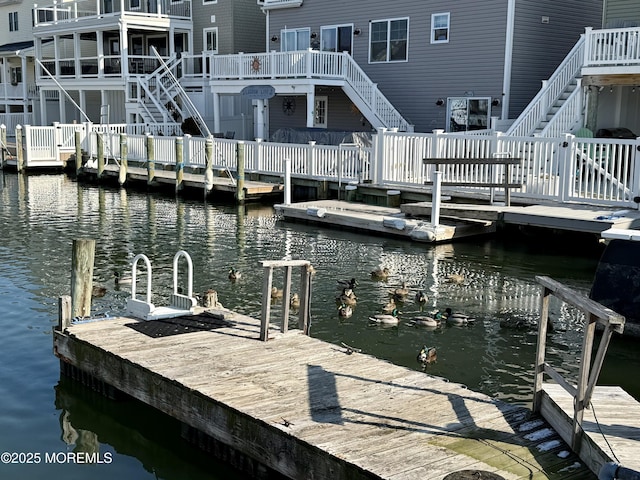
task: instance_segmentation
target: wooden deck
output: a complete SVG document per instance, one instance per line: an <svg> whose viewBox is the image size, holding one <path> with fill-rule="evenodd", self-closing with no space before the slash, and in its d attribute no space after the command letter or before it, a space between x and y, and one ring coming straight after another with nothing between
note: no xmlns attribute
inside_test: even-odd
<svg viewBox="0 0 640 480"><path fill-rule="evenodd" d="M619 387L600 386L595 389L590 408L585 410L582 427L585 434L581 443L579 454L593 471L599 471L600 466L607 462L614 462L632 470L640 471L640 458L637 454L640 450L640 403ZM543 388L542 414L553 423L564 441L570 442L572 433L571 424L574 414L573 397L559 385L554 383L544 383Z"/></svg>
<svg viewBox="0 0 640 480"><path fill-rule="evenodd" d="M73 324L62 331L54 330L54 352L61 360L220 441L288 477L299 479L441 479L455 471L493 472L505 479L588 479L595 478L540 417L532 417L529 409L501 402L439 378L317 340L293 330L283 334L274 328L269 331L269 341L259 341L260 321L225 310L209 310L206 316L145 322L121 317Z"/></svg>
<svg viewBox="0 0 640 480"><path fill-rule="evenodd" d="M438 228L431 231L428 219L412 218L405 215L400 208L387 207L333 200L320 200L316 201L294 203L289 205L280 204L275 206L277 212L288 220L302 221L325 225L330 227L345 228L432 243L449 241L460 238L496 232L495 222L489 220L475 219L443 219ZM415 232L424 232L424 235L417 236Z"/></svg>

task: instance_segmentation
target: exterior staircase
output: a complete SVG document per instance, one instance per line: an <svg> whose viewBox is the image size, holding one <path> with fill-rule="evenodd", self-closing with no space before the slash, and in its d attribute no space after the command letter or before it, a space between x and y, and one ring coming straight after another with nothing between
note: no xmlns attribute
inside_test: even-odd
<svg viewBox="0 0 640 480"><path fill-rule="evenodd" d="M557 136L579 128L583 122L583 98L581 90L581 71L584 61L585 38L583 34L579 40L565 59L548 80L544 81L541 89L527 107L506 132L509 136L543 136L548 137Z"/></svg>

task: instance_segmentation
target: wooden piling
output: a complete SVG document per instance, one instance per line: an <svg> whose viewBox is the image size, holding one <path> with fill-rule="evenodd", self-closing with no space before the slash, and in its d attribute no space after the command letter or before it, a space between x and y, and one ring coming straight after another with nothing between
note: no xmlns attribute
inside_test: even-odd
<svg viewBox="0 0 640 480"><path fill-rule="evenodd" d="M79 129L74 130L75 159L75 169L76 175L80 174L82 169L82 152L81 137L81 133Z"/></svg>
<svg viewBox="0 0 640 480"><path fill-rule="evenodd" d="M17 171L21 174L24 170L24 161L23 142L22 144L23 138L23 134L22 136L23 131L21 125L16 125L16 145L17 167Z"/></svg>
<svg viewBox="0 0 640 480"><path fill-rule="evenodd" d="M176 193L182 190L184 186L183 183L184 170L183 151L183 138L178 136L175 140L175 145L176 163L175 167L176 179L175 187Z"/></svg>
<svg viewBox="0 0 640 480"><path fill-rule="evenodd" d="M59 297L58 308L59 316L58 321L58 325L57 329L62 332L70 325L72 317L71 313L72 311L71 300L71 296L67 295Z"/></svg>
<svg viewBox="0 0 640 480"><path fill-rule="evenodd" d="M4 124L0 125L0 140L1 144L0 163L0 169L2 169L6 163L6 158L5 156L7 152L6 126Z"/></svg>
<svg viewBox="0 0 640 480"><path fill-rule="evenodd" d="M73 242L72 267L71 290L71 314L72 318L79 317L88 317L91 313L91 303L94 259L95 257L95 240L91 239L75 239Z"/></svg>
<svg viewBox="0 0 640 480"><path fill-rule="evenodd" d="M206 161L205 176L205 197L213 188L213 136L209 135L206 140L205 145L205 157Z"/></svg>
<svg viewBox="0 0 640 480"><path fill-rule="evenodd" d="M103 177L105 169L105 165L104 142L104 134L101 132L97 132L96 136L97 144L97 159L98 171L97 176L99 180Z"/></svg>
<svg viewBox="0 0 640 480"><path fill-rule="evenodd" d="M155 159L154 138L151 134L147 133L146 138L146 145L147 167L147 185L151 185L153 183L155 175Z"/></svg>
<svg viewBox="0 0 640 480"><path fill-rule="evenodd" d="M236 194L236 198L238 202L244 202L245 198L244 186L245 182L245 146L243 141L238 141L237 146L237 175Z"/></svg>
<svg viewBox="0 0 640 480"><path fill-rule="evenodd" d="M127 135L123 133L124 134L120 134L120 161L119 178L118 180L121 187L126 181L127 176L127 172L128 142Z"/></svg>

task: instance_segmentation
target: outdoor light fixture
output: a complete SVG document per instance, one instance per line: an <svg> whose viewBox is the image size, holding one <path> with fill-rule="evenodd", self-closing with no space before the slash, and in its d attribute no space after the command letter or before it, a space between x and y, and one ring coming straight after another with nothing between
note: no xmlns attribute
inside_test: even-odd
<svg viewBox="0 0 640 480"><path fill-rule="evenodd" d="M357 36L361 34L361 30L358 28L356 28L353 33Z"/></svg>
<svg viewBox="0 0 640 480"><path fill-rule="evenodd" d="M491 104L491 105L495 107L495 106L499 106L500 104L500 100L501 99L496 98L492 99Z"/></svg>
<svg viewBox="0 0 640 480"><path fill-rule="evenodd" d="M443 106L445 102L444 99L440 98L438 98L435 103L438 106Z"/></svg>
<svg viewBox="0 0 640 480"><path fill-rule="evenodd" d="M313 39L317 38L317 34L316 32L312 32L310 36Z"/></svg>
<svg viewBox="0 0 640 480"><path fill-rule="evenodd" d="M278 41L278 37L277 35L273 35L271 38L271 41L274 42Z"/></svg>

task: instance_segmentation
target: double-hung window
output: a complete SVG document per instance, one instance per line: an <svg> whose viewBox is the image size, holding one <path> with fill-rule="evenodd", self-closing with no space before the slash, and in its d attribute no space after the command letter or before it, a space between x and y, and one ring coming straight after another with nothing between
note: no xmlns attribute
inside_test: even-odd
<svg viewBox="0 0 640 480"><path fill-rule="evenodd" d="M432 14L431 19L431 43L449 43L450 13L439 13L437 14Z"/></svg>
<svg viewBox="0 0 640 480"><path fill-rule="evenodd" d="M207 52L218 53L218 27L209 28L203 29L203 50Z"/></svg>
<svg viewBox="0 0 640 480"><path fill-rule="evenodd" d="M370 22L370 63L384 62L407 61L408 57L408 18L394 19Z"/></svg>
<svg viewBox="0 0 640 480"><path fill-rule="evenodd" d="M18 31L18 12L9 12L9 32Z"/></svg>

